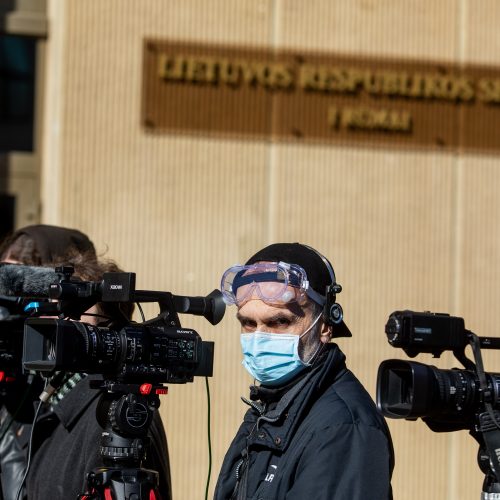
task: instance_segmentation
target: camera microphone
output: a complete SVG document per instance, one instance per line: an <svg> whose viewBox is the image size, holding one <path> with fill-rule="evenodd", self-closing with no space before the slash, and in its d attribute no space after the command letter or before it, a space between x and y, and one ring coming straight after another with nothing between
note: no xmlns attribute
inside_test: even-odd
<svg viewBox="0 0 500 500"><path fill-rule="evenodd" d="M0 264L0 295L22 297L49 297L49 289L50 285L59 282L61 275L55 272L54 269L43 267L28 266L17 264Z"/></svg>

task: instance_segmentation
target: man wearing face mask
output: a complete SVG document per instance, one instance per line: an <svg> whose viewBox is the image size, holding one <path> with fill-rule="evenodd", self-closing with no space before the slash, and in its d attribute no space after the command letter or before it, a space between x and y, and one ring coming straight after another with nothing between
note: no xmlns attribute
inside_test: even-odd
<svg viewBox="0 0 500 500"><path fill-rule="evenodd" d="M237 317L241 325L241 341L244 366L260 385L250 386L250 400L242 398L250 407L225 457L219 476L214 499L219 500L276 499L299 500L388 500L393 498L390 482L394 462L392 444L388 428L369 395L345 364L345 357L336 344L330 342L333 337L352 336L343 319L342 308L336 302L336 295L341 291L329 261L312 247L298 243L277 243L269 246L258 252L243 265L233 266L224 273L221 286L226 303L237 305Z"/></svg>

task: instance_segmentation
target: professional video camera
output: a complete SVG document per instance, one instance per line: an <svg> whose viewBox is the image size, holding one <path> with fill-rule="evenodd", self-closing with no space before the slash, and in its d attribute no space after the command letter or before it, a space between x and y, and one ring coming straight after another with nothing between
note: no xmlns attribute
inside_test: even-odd
<svg viewBox="0 0 500 500"><path fill-rule="evenodd" d="M206 297L194 297L176 296L169 292L135 291L135 273L105 273L102 282L83 282L71 280L71 269L56 269L62 274L60 281L49 286L49 298L58 300L57 311L60 316L67 316L79 319L81 313L97 302L157 302L161 313L154 319L139 324L117 317L111 327L97 326L63 319L31 318L25 321L23 364L26 369L44 373L65 370L104 374L108 378L130 383L146 379L150 382L181 383L192 382L194 376L211 376L213 367L213 342L203 341L196 331L181 326L177 313L201 315L213 324L217 324L224 315L225 307L219 291L215 290Z"/></svg>
<svg viewBox="0 0 500 500"><path fill-rule="evenodd" d="M434 432L446 432L467 429L480 445L478 463L485 476L482 499L498 499L500 491L500 373L485 373L480 349L500 349L500 339L481 337L466 329L462 318L440 313L405 311L394 311L389 317L385 329L389 343L394 347L402 348L411 358L421 353L430 353L439 358L444 351L451 351L466 370L456 368L448 370L425 364L397 359L383 361L378 369L377 388L377 406L386 417L414 420L420 417ZM471 346L474 362L465 356L465 348Z"/></svg>
<svg viewBox="0 0 500 500"><path fill-rule="evenodd" d="M181 383L192 382L195 376L211 377L213 369L214 342L204 342L195 330L181 327L178 314L183 313L203 316L215 326L224 316L225 306L221 292L216 289L206 297L175 296L171 292L135 290L135 273L105 273L101 282L86 282L73 278L73 267L61 267L54 270L6 264L0 266L0 294L50 299L42 302L33 302L30 307L30 317L24 320L23 366L26 370L35 371L58 383L62 381L61 373L68 371L102 375L102 380L91 380L91 387L102 391L97 410L97 420L103 429L100 450L105 467L90 472L87 477L87 491L78 498L89 500L111 498L118 500L127 498L158 499L158 473L140 468L149 444L147 436L153 413L160 406L159 395L168 392L162 383ZM119 303L139 303L153 302L159 305L159 313L155 318L138 323L129 320L120 310ZM92 325L79 321L82 315L99 302L116 307L116 314L106 324Z"/></svg>

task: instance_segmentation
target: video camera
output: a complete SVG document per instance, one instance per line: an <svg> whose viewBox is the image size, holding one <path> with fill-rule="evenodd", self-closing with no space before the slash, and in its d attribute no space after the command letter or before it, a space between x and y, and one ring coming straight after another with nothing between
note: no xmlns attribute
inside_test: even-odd
<svg viewBox="0 0 500 500"><path fill-rule="evenodd" d="M466 329L463 318L451 316L443 313L419 312L405 310L392 312L386 324L385 330L389 343L394 347L401 348L412 358L421 353L430 353L439 358L444 351L451 351L465 369L440 369L434 366L397 359L385 360L380 364L377 379L377 406L384 416L399 419L415 420L420 417L434 432L445 432L467 429L480 445L478 460L479 466L486 476L483 488L483 499L500 493L500 373L485 373L480 349L500 349L500 339L481 337ZM465 356L465 350L468 345L473 350L474 362Z"/></svg>
<svg viewBox="0 0 500 500"><path fill-rule="evenodd" d="M73 267L41 268L4 263L0 267L0 352L0 384L2 370L33 370L46 376L58 371L95 373L126 382L148 379L153 382L180 383L191 382L194 376L212 376L214 343L203 341L196 331L181 327L178 313L201 315L214 325L224 317L225 307L220 291L215 290L206 297L175 296L171 292L135 290L135 273L104 273L102 282L82 281L73 277ZM120 304L154 302L159 306L159 316L141 323L132 322L121 310ZM80 321L82 315L97 303L106 304L106 309L114 311L106 324L92 325Z"/></svg>
<svg viewBox="0 0 500 500"><path fill-rule="evenodd" d="M201 315L214 325L224 317L225 307L221 292L216 290L205 297L176 296L169 292L135 290L135 273L105 273L99 282L83 281L73 278L73 267L59 267L54 270L10 264L0 264L0 294L15 296L5 297L6 311L4 321L0 316L0 371L4 360L19 365L22 346L22 364L25 370L40 373L48 382L39 398L45 402L62 383L66 372L79 372L102 375L89 381L90 388L102 390L96 408L96 419L101 428L100 455L104 466L90 471L86 477L86 489L79 499L108 498L158 498L158 472L141 467L150 445L149 428L160 402L159 395L168 393L163 383L191 383L195 376L211 377L213 369L214 342L203 341L195 330L181 327L178 313ZM155 318L139 323L130 320L119 305L154 301L159 307L159 313ZM97 325L81 322L81 317L98 304L98 317L107 316ZM27 304L22 297L37 298Z"/></svg>
<svg viewBox="0 0 500 500"><path fill-rule="evenodd" d="M181 326L177 313L201 315L213 324L217 324L223 317L225 308L221 293L217 290L205 297L176 296L168 292L135 290L135 273L105 273L101 282L88 282L71 279L72 268L56 268L59 280L50 284L48 290L49 298L58 302L42 304L36 313L47 315L51 307L60 318L29 318L24 321L23 367L27 370L32 370L46 374L62 371L96 373L128 383L146 380L157 383L181 383L192 382L194 376L211 376L213 369L214 342L203 341L196 331ZM156 302L160 308L160 314L155 318L139 324L117 315L110 326L96 326L78 321L82 313L98 302L120 303L125 302ZM61 319L67 317L74 320Z"/></svg>
<svg viewBox="0 0 500 500"><path fill-rule="evenodd" d="M444 351L451 351L466 369L443 370L430 365L396 359L383 361L379 368L377 382L377 399L379 408L385 416L392 418L405 418L411 420L421 417L433 431L451 431L468 428L474 424L475 411L487 396L495 406L500 403L500 374L492 373L484 373L486 386L482 388L478 368L472 361L465 357L465 348L470 344L473 334L465 329L464 319L447 314L406 311L395 311L390 316L386 324L385 330L389 343L394 347L402 348L411 358L421 353L430 353L439 358ZM500 349L500 339L478 338L475 354L479 352L479 348Z"/></svg>

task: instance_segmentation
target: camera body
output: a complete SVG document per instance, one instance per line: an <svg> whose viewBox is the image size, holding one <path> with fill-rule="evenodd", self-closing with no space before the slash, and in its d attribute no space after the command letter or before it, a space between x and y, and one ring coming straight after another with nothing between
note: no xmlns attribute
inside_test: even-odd
<svg viewBox="0 0 500 500"><path fill-rule="evenodd" d="M465 348L468 342L463 318L451 316L445 313L417 312L406 310L404 311L395 311L390 315L385 327L385 331L389 342L393 347L402 348L408 356L414 357L420 353L431 353L438 358L444 350L455 350Z"/></svg>
<svg viewBox="0 0 500 500"><path fill-rule="evenodd" d="M192 382L194 376L212 376L213 366L214 343L203 341L195 330L178 327L169 327L165 325L149 326L134 324L115 329L66 320L43 318L32 318L25 321L23 363L25 369L45 373L52 373L56 371L73 371L99 374L129 382L140 382L144 380L156 383L181 383Z"/></svg>
<svg viewBox="0 0 500 500"><path fill-rule="evenodd" d="M465 369L440 369L431 365L397 359L383 361L379 367L377 379L377 406L384 416L392 418L404 418L410 420L422 418L433 431L453 431L461 429L473 429L477 422L477 416L485 403L489 403L494 409L500 408L500 374L483 372L470 360L465 356L465 348L476 338L477 342L473 349L475 356L480 358L480 348L500 348L498 339L476 337L470 331L466 330L463 318L451 316L443 313L404 311L393 311L386 324L385 331L390 345L401 348L412 358L421 353L430 353L438 357L445 351L452 351Z"/></svg>
<svg viewBox="0 0 500 500"><path fill-rule="evenodd" d="M20 297L3 297L10 309L4 318L0 317L0 373L6 367L22 365L25 371L36 371L46 376L61 371L93 373L125 384L141 382L162 383L181 383L192 382L194 376L211 376L213 371L214 343L203 341L196 331L181 326L178 313L201 315L214 325L224 317L225 307L220 291L215 290L205 297L176 296L169 292L141 290L135 290L135 273L105 273L101 282L88 282L73 278L73 267L59 267L52 271L45 268L14 268L25 282L21 288L25 296L44 300L28 303ZM139 323L130 320L120 309L120 303L154 302L158 304L160 311L157 317ZM83 314L98 303L106 304L107 318L97 326L79 321ZM28 290L29 272L35 276L34 294ZM41 287L39 276L46 280L45 286ZM6 276L10 273L9 265L5 265ZM18 308L17 315L13 315L14 307Z"/></svg>

